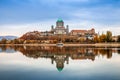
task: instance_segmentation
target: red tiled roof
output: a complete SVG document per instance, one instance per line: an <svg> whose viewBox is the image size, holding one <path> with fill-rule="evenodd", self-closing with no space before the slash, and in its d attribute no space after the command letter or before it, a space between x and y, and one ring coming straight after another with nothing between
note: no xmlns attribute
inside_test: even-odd
<svg viewBox="0 0 120 80"><path fill-rule="evenodd" d="M88 31L86 30L73 30L70 32L75 32L84 33Z"/></svg>

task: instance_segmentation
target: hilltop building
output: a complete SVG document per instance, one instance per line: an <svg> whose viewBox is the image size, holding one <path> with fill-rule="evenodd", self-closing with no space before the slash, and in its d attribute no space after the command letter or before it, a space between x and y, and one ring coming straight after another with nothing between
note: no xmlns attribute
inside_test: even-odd
<svg viewBox="0 0 120 80"><path fill-rule="evenodd" d="M64 23L62 19L58 19L56 23L56 27L54 28L53 24L51 27L51 32L53 32L53 34L58 35L65 35L69 34L69 26L67 25L65 29Z"/></svg>

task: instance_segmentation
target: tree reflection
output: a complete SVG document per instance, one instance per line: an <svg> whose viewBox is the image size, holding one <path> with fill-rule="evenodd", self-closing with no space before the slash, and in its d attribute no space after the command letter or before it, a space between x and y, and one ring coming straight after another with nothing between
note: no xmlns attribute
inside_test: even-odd
<svg viewBox="0 0 120 80"><path fill-rule="evenodd" d="M120 48L118 48L118 54L120 54Z"/></svg>
<svg viewBox="0 0 120 80"><path fill-rule="evenodd" d="M39 58L47 58L51 59L51 63L54 64L55 61L56 65L56 69L57 67L58 71L62 71L63 67L64 69L64 64L66 61L66 64L69 64L69 58L71 58L73 60L89 60L93 61L97 58L95 57L103 56L107 56L105 57L109 59L112 58L112 54L115 53L120 53L120 50L116 50L119 48L114 49L112 48L104 48L88 47L63 47L49 46L51 47L47 46L0 46L0 48L3 52L4 51L8 50L8 48L10 49L14 49L15 51L19 51L24 55L27 57L36 59Z"/></svg>

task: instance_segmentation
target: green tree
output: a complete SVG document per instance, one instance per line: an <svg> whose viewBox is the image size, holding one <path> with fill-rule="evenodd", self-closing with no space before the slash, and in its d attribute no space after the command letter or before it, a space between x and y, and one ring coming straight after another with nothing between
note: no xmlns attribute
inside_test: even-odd
<svg viewBox="0 0 120 80"><path fill-rule="evenodd" d="M107 42L111 42L112 40L112 32L111 31L107 31L106 34L106 40Z"/></svg>

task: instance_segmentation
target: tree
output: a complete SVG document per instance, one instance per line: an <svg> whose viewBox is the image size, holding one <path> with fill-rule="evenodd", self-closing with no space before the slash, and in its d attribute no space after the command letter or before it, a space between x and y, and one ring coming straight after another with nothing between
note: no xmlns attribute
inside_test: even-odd
<svg viewBox="0 0 120 80"><path fill-rule="evenodd" d="M3 38L0 43L2 44L6 44L7 40L4 38Z"/></svg>
<svg viewBox="0 0 120 80"><path fill-rule="evenodd" d="M107 42L111 42L112 40L112 32L111 31L107 31L106 34L106 40Z"/></svg>
<svg viewBox="0 0 120 80"><path fill-rule="evenodd" d="M99 37L98 36L97 34L94 38L94 42L97 43L101 42L100 41Z"/></svg>
<svg viewBox="0 0 120 80"><path fill-rule="evenodd" d="M99 40L100 38L100 42L106 42L106 36L107 35L104 34L100 35Z"/></svg>
<svg viewBox="0 0 120 80"><path fill-rule="evenodd" d="M79 37L79 42L82 42L80 43L85 42L85 38L81 37L80 39Z"/></svg>
<svg viewBox="0 0 120 80"><path fill-rule="evenodd" d="M120 35L118 35L117 42L120 42Z"/></svg>

